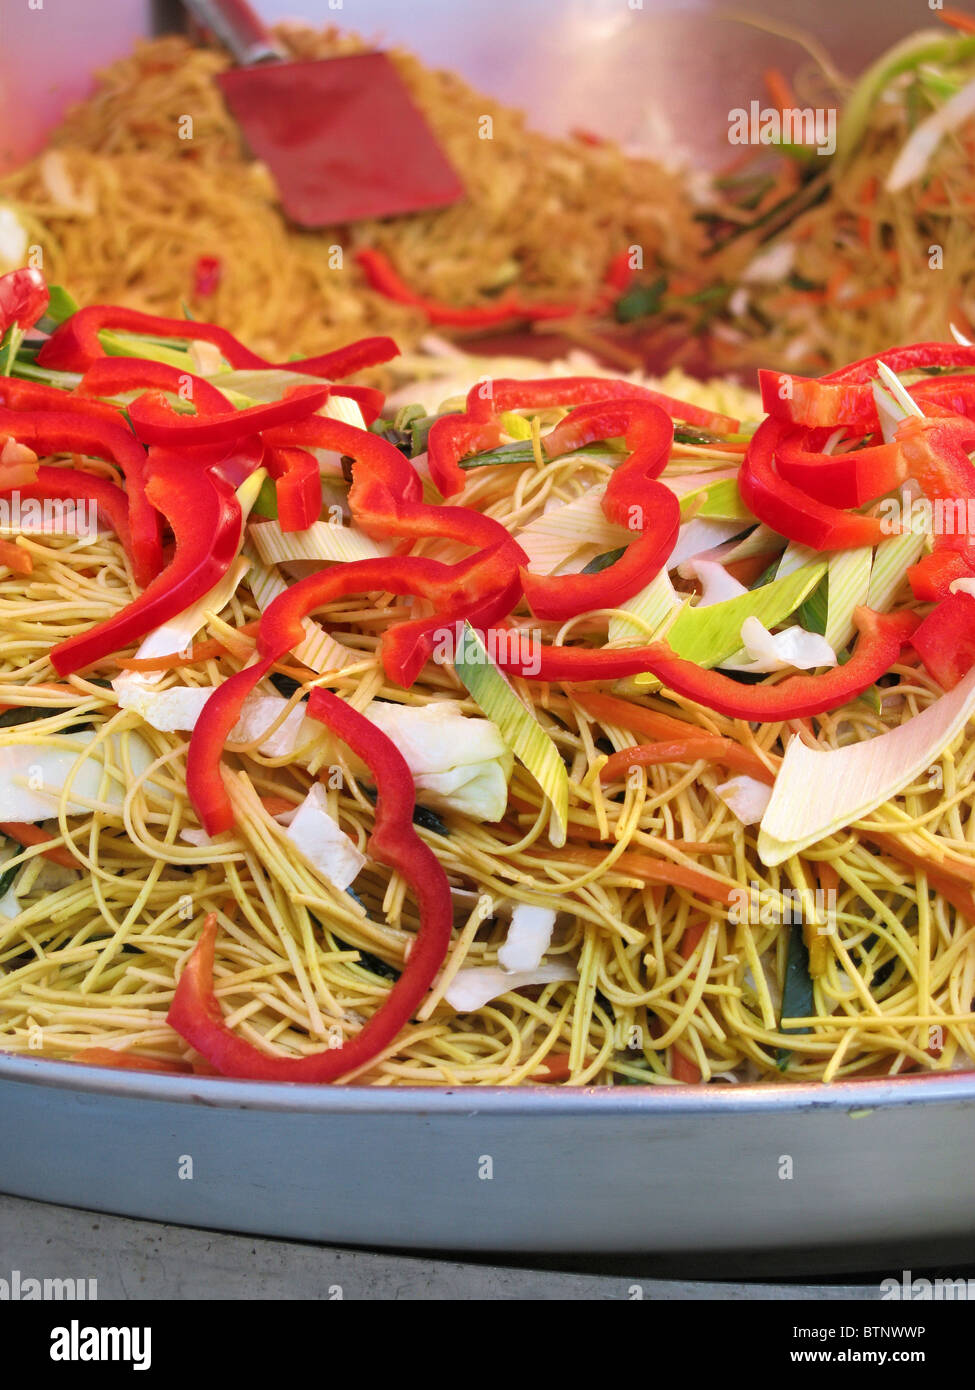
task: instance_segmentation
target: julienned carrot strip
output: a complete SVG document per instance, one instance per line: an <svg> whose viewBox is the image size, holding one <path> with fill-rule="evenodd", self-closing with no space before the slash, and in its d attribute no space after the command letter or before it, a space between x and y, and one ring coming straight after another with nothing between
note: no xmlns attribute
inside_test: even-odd
<svg viewBox="0 0 975 1390"><path fill-rule="evenodd" d="M77 1063L130 1070L172 1074L191 1074L195 1070L191 1064L181 1060L165 1061L105 1047L94 1046L76 1053L71 1060Z"/></svg>
<svg viewBox="0 0 975 1390"><path fill-rule="evenodd" d="M954 866L935 865L920 855L916 854L900 844L896 837L878 833L861 832L864 838L908 866L923 870L932 889L953 906L970 921L975 921L975 892L972 884L963 873L953 873Z"/></svg>
<svg viewBox="0 0 975 1390"><path fill-rule="evenodd" d="M530 1079L535 1083L548 1084L561 1082L567 1079L570 1073L569 1053L556 1053L546 1058L541 1064L544 1070L533 1074Z"/></svg>
<svg viewBox="0 0 975 1390"><path fill-rule="evenodd" d="M871 175L865 180L860 192L860 203L865 206L869 206L873 204L876 198L878 184L876 176ZM871 241L872 222L868 216L862 215L857 218L858 236L862 245L869 248Z"/></svg>
<svg viewBox="0 0 975 1390"><path fill-rule="evenodd" d="M701 871L676 864L636 851L625 851L606 871L640 879L647 883L684 888L706 899L729 904L732 899L733 888ZM606 853L599 849L567 846L558 850L536 849L532 852L547 858L593 866L601 865L606 860Z"/></svg>
<svg viewBox="0 0 975 1390"><path fill-rule="evenodd" d="M297 810L297 804L281 796L268 795L260 798L263 807L271 817Z"/></svg>
<svg viewBox="0 0 975 1390"><path fill-rule="evenodd" d="M897 837L891 834L864 831L860 832L863 837L905 863L925 870L934 869L939 873L975 891L975 865L970 865L951 862L934 862L925 856L909 849L901 843Z"/></svg>
<svg viewBox="0 0 975 1390"><path fill-rule="evenodd" d="M671 1049L671 1076L676 1080L686 1084L700 1084L702 1077L701 1072L696 1063L679 1051L675 1044Z"/></svg>
<svg viewBox="0 0 975 1390"><path fill-rule="evenodd" d="M165 672L169 670L192 665L221 656L228 649L227 644L222 638L213 638L194 645L188 653L172 653L156 658L116 658L116 665L121 669L142 672ZM250 636L257 632L258 620L235 630L243 637Z"/></svg>
<svg viewBox="0 0 975 1390"><path fill-rule="evenodd" d="M574 692L571 697L586 713L605 724L635 733L643 733L655 740L670 740L701 735L700 727L623 699L597 692Z"/></svg>
<svg viewBox="0 0 975 1390"><path fill-rule="evenodd" d="M30 553L21 546L5 539L0 539L0 565L7 568L13 573L23 576L31 574L33 569L33 561Z"/></svg>
<svg viewBox="0 0 975 1390"><path fill-rule="evenodd" d="M704 760L718 763L770 785L774 784L775 778L757 755L733 740L718 736L703 735L695 738L684 738L674 741L645 744L617 752L610 757L600 772L601 781L608 783L619 780L632 766L644 767L670 763L688 763Z"/></svg>
<svg viewBox="0 0 975 1390"><path fill-rule="evenodd" d="M29 823L9 822L11 823L0 823L0 833L28 848L42 844L57 838L51 833L39 826ZM42 852L42 857L67 868L75 869L79 867L78 862L64 846L55 846Z"/></svg>
<svg viewBox="0 0 975 1390"><path fill-rule="evenodd" d="M975 34L975 17L951 7L944 7L935 11L937 17L950 26L960 32L968 34Z"/></svg>
<svg viewBox="0 0 975 1390"><path fill-rule="evenodd" d="M764 70L763 77L766 88L773 103L780 113L795 108L796 104L794 94L790 83L781 70L775 67L771 67Z"/></svg>

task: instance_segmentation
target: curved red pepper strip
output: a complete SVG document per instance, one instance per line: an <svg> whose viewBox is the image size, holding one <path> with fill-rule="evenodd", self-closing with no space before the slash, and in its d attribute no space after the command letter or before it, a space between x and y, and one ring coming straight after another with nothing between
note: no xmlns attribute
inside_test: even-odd
<svg viewBox="0 0 975 1390"><path fill-rule="evenodd" d="M178 457L154 455L149 458L146 490L149 501L164 514L173 532L176 550L168 567L132 602L119 613L52 648L51 659L59 674L67 675L94 663L147 634L207 594L224 575L238 552L243 518L237 498L226 483L207 472L201 472Z"/></svg>
<svg viewBox="0 0 975 1390"><path fill-rule="evenodd" d="M71 408L71 397L66 397L64 411L47 411L30 414L0 410L0 434L6 433L43 455L70 452L101 458L116 463L124 475L129 509L130 555L135 581L143 588L158 574L161 564L161 534L158 514L147 498L145 482L146 452L142 445L122 423L107 423Z"/></svg>
<svg viewBox="0 0 975 1390"><path fill-rule="evenodd" d="M0 405L9 410L69 412L80 415L87 415L113 425L124 424L120 408L101 401L84 399L66 391L46 384L9 377L0 377Z"/></svg>
<svg viewBox="0 0 975 1390"><path fill-rule="evenodd" d="M97 359L85 372L76 390L81 396L112 396L138 390L152 390L172 393L193 404L198 414L215 415L228 412L230 404L222 392L204 378L170 364L147 359L113 356Z"/></svg>
<svg viewBox="0 0 975 1390"><path fill-rule="evenodd" d="M760 370L758 374L764 409L773 418L812 427L845 425L871 431L877 430L879 423L871 385L878 377L878 365L881 361L896 373L931 366L975 366L975 348L949 344L926 343L900 348L856 362L818 379L806 378L783 372ZM919 404L945 406L959 414L970 414L974 403L972 378L946 377L917 382L907 389Z"/></svg>
<svg viewBox="0 0 975 1390"><path fill-rule="evenodd" d="M478 383L469 390L466 400L466 413L475 419L485 419L502 412L518 409L540 409L562 406L577 406L633 399L652 402L672 418L718 433L734 433L739 429L740 421L625 380L599 377L563 377L535 379L489 379Z"/></svg>
<svg viewBox="0 0 975 1390"><path fill-rule="evenodd" d="M374 336L361 339L333 351L307 358L277 364L280 368L334 380L342 380L356 373L389 361L399 355L399 348L393 339L386 336ZM370 390L373 388L354 388L358 390ZM341 394L351 394L352 388ZM274 364L264 363L268 367Z"/></svg>
<svg viewBox="0 0 975 1390"><path fill-rule="evenodd" d="M814 500L780 476L774 466L776 451L787 430L783 423L767 418L756 432L747 450L739 472L739 490L743 501L756 517L784 537L817 550L835 550L879 544L886 534L881 519L853 514Z"/></svg>
<svg viewBox="0 0 975 1390"><path fill-rule="evenodd" d="M824 713L853 699L889 670L919 624L915 613L879 614L860 606L853 615L860 635L850 661L819 675L793 675L778 684L748 685L677 656L664 641L640 648L596 651L579 647L547 647L534 644L528 657L508 649L515 644L498 643L497 665L535 681L606 681L645 672L654 674L667 690L729 717L768 723Z"/></svg>
<svg viewBox="0 0 975 1390"><path fill-rule="evenodd" d="M404 688L409 689L417 679L428 660L437 654L438 645L443 644L443 656L451 660L465 620L480 632L502 622L512 611L523 593L520 579L515 573L507 584L482 603L472 606L469 602L438 613L432 617L404 621L386 629L382 635L380 645L382 664L388 677ZM485 570L493 569L494 560L488 555L484 560ZM499 581L492 571L488 583Z"/></svg>
<svg viewBox="0 0 975 1390"><path fill-rule="evenodd" d="M231 333L219 325L197 320L176 319L155 315L116 305L94 305L78 310L58 327L41 349L37 360L40 365L54 369L83 372L106 353L98 336L101 331L108 329L144 335L210 342L216 346L230 366L237 369L257 369L278 368L314 375L341 377L387 361L398 355L399 349L389 337L366 338L329 353L283 363L273 363L248 349Z"/></svg>
<svg viewBox="0 0 975 1390"><path fill-rule="evenodd" d="M377 791L375 822L367 847L371 858L398 873L413 892L419 911L419 929L402 972L378 1011L344 1045L299 1058L272 1057L233 1033L225 1023L212 986L216 920L212 914L181 975L166 1021L222 1074L261 1080L326 1083L364 1066L392 1044L420 1006L446 956L451 940L453 914L451 893L445 871L430 848L418 836L411 822L416 798L409 766L393 742L364 716L330 692L317 688L310 697L307 713L335 733L372 771Z"/></svg>
<svg viewBox="0 0 975 1390"><path fill-rule="evenodd" d="M302 640L304 619L337 599L376 591L427 598L445 614L462 599L472 608L480 601L483 589L483 558L477 555L454 566L421 557L374 557L336 565L309 575L288 588L269 605L260 621L257 643L259 659L219 686L207 702L192 732L187 759L187 791L202 825L212 836L230 828L234 822L233 810L219 771L229 734L239 718L246 697L270 671L276 661L289 652Z"/></svg>
<svg viewBox="0 0 975 1390"><path fill-rule="evenodd" d="M935 407L955 415L970 418L975 415L975 376L942 376L913 383L908 390L928 416L935 415Z"/></svg>
<svg viewBox="0 0 975 1390"><path fill-rule="evenodd" d="M162 394L150 391L134 401L127 410L136 435L146 443L173 447L230 443L243 437L314 414L327 400L331 387L298 387L284 399L239 410L228 407L225 413L215 414L180 415L173 411Z"/></svg>
<svg viewBox="0 0 975 1390"><path fill-rule="evenodd" d="M337 452L363 462L371 478L384 484L394 502L421 502L423 493L422 481L412 463L388 441L345 422L318 415L312 415L301 421L264 430L263 436L267 446L317 448Z"/></svg>
<svg viewBox="0 0 975 1390"><path fill-rule="evenodd" d="M233 368L249 369L267 367L268 363L245 347L226 328L203 321L171 318L143 312L118 305L92 305L78 310L56 328L37 356L38 364L52 369L84 372L97 360L108 355L98 336L102 330L115 330L158 337L205 341L217 347Z"/></svg>
<svg viewBox="0 0 975 1390"><path fill-rule="evenodd" d="M30 328L42 317L49 300L48 290L42 275L35 268L23 267L0 276L0 342L12 326L25 330Z"/></svg>
<svg viewBox="0 0 975 1390"><path fill-rule="evenodd" d="M883 361L893 372L898 373L934 367L959 366L975 366L975 347L960 345L955 343L925 342L892 348L882 353L864 358L836 370L820 379L825 382L868 383L878 378L878 363Z"/></svg>
<svg viewBox="0 0 975 1390"><path fill-rule="evenodd" d="M908 477L901 447L895 443L878 444L836 455L821 453L829 431L821 429L816 431L795 431L783 435L775 451L775 467L780 477L816 500L843 508L857 508L896 489Z"/></svg>
<svg viewBox="0 0 975 1390"><path fill-rule="evenodd" d="M428 440L428 458L431 477L443 496L450 497L462 491L466 481L466 471L460 467L460 461L497 446L501 441L503 431L498 416L505 411L569 406L574 407L631 400L654 403L669 416L717 432L736 432L740 422L627 381L595 377L568 377L524 380L499 378L485 380L472 387L468 393L463 414L443 416L431 428Z"/></svg>
<svg viewBox="0 0 975 1390"><path fill-rule="evenodd" d="M357 252L356 259L372 289L394 301L421 310L431 323L466 328L485 328L517 320L544 321L568 317L584 312L599 313L616 298L623 282L620 255L615 256L609 264L604 287L589 305L581 301L563 302L532 302L523 300L518 294L507 294L490 304L474 306L452 306L412 290L401 277L385 254L379 250L366 248Z"/></svg>
<svg viewBox="0 0 975 1390"><path fill-rule="evenodd" d="M279 522L282 532L294 532L306 530L320 517L322 506L322 486L318 462L314 455L303 449L280 447L267 450L267 467L271 478L275 480Z"/></svg>
<svg viewBox="0 0 975 1390"><path fill-rule="evenodd" d="M623 436L631 457L613 472L602 501L602 509L610 523L643 533L625 549L622 557L599 573L541 576L524 569L520 573L525 596L534 614L541 619L563 620L594 609L614 607L631 597L655 577L674 548L680 525L680 504L674 492L655 481L668 462L673 436L672 421L658 405L643 400L583 405L565 418L544 439L544 449L549 458L566 454L597 440Z"/></svg>
<svg viewBox="0 0 975 1390"><path fill-rule="evenodd" d="M443 497L448 498L463 491L467 480L465 471L460 466L460 460L492 448L501 443L504 431L500 422L497 418L480 420L468 413L460 415L445 415L435 421L428 434L428 462L431 478Z"/></svg>
<svg viewBox="0 0 975 1390"><path fill-rule="evenodd" d="M16 490L22 499L53 500L93 504L99 520L106 519L114 530L135 569L129 520L129 501L122 489L105 477L91 474L75 469L40 466L36 471L35 479L26 483L4 482L5 472L0 469L0 492L5 493Z"/></svg>

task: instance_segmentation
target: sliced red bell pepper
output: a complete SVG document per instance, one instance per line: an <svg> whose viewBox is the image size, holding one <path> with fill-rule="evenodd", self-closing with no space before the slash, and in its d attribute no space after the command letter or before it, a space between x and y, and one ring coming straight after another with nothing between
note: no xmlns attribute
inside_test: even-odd
<svg viewBox="0 0 975 1390"><path fill-rule="evenodd" d="M133 401L128 411L135 433L146 443L171 447L231 443L245 436L312 415L324 405L330 392L330 386L298 387L283 399L238 410L231 408L220 414L181 415L174 412L161 392L149 392Z"/></svg>
<svg viewBox="0 0 975 1390"><path fill-rule="evenodd" d="M948 418L920 419L913 417L903 421L896 430L895 440L902 453L908 474L917 481L934 508L932 516L934 553L924 558L908 571L908 579L917 598L945 597L953 580L970 574L975 561L975 527L969 529L975 518L975 470L968 457L968 450L975 446L975 422L958 416Z"/></svg>
<svg viewBox="0 0 975 1390"><path fill-rule="evenodd" d="M307 358L294 360L278 364L281 368L333 380L342 380L361 371L387 362L399 355L399 348L393 339L386 336L374 336L361 339L332 351Z"/></svg>
<svg viewBox="0 0 975 1390"><path fill-rule="evenodd" d="M77 389L80 396L114 396L134 391L147 390L166 392L179 396L194 405L198 414L217 415L228 412L230 404L222 392L204 378L169 364L143 358L108 356L96 360L85 372Z"/></svg>
<svg viewBox="0 0 975 1390"><path fill-rule="evenodd" d="M907 571L912 594L919 602L940 601L948 598L951 593L951 586L957 579L975 578L975 552L968 554L942 548L923 557Z"/></svg>
<svg viewBox="0 0 975 1390"><path fill-rule="evenodd" d="M220 774L220 763L231 731L239 718L246 697L279 659L302 641L304 620L335 600L361 593L382 592L428 598L444 615L467 603L470 609L483 602L486 580L483 557L478 554L454 566L421 557L379 557L335 565L314 573L290 586L269 605L260 621L258 636L258 661L225 681L211 696L193 730L187 758L187 790L202 825L212 836L230 828L234 822L233 810Z"/></svg>
<svg viewBox="0 0 975 1390"><path fill-rule="evenodd" d="M431 477L444 497L461 492L466 483L466 471L459 466L461 461L500 444L503 431L498 415L516 409L539 409L617 403L630 400L654 403L669 416L716 432L736 432L739 420L701 408L627 381L595 377L568 377L524 380L498 378L479 382L468 391L464 414L444 416L433 424L428 437L428 455ZM552 436L546 437L545 448L551 458L549 444Z"/></svg>
<svg viewBox="0 0 975 1390"><path fill-rule="evenodd" d="M785 423L798 424L811 428L846 426L852 430L873 433L879 425L875 400L870 384L845 383L802 377L787 373L762 369L758 374L763 406L769 417Z"/></svg>
<svg viewBox="0 0 975 1390"><path fill-rule="evenodd" d="M114 330L147 336L209 342L218 348L228 363L234 368L247 369L266 367L269 363L245 347L227 330L218 325L196 320L170 318L115 305L94 305L79 309L57 327L39 353L37 360L40 365L57 370L84 372L97 360L107 355L99 337L102 330Z"/></svg>
<svg viewBox="0 0 975 1390"><path fill-rule="evenodd" d="M0 492L5 493L16 490L22 499L71 502L77 505L87 504L94 507L97 518L107 520L125 549L134 571L136 567L133 552L129 516L129 502L123 490L106 478L76 469L41 466L36 469L36 476L29 482L19 482L9 478L6 471L0 468Z"/></svg>
<svg viewBox="0 0 975 1390"><path fill-rule="evenodd" d="M267 452L267 467L271 478L275 480L278 509L278 518L282 531L293 532L306 530L320 517L322 509L322 490L319 466L316 457L302 448L270 448Z"/></svg>
<svg viewBox="0 0 975 1390"><path fill-rule="evenodd" d="M494 590L484 602L476 603L469 601L430 617L405 621L385 629L381 639L381 656L383 667L388 677L404 688L409 689L419 676L426 662L437 653L438 646L443 642L445 656L452 655L466 620L481 631L501 623L512 611L522 595L521 581L515 572L505 585L502 573L487 573L487 569L497 563L497 557L484 557L485 576L483 582L487 591Z"/></svg>
<svg viewBox="0 0 975 1390"><path fill-rule="evenodd" d="M114 425L124 424L119 408L101 401L85 399L45 383L29 381L11 377L0 377L0 405L9 410L28 411L69 411L81 415L87 415Z"/></svg>
<svg viewBox="0 0 975 1390"><path fill-rule="evenodd" d="M95 305L78 310L62 323L43 346L37 360L40 365L55 369L83 372L106 353L98 335L103 330L115 330L157 337L210 342L216 346L231 367L241 369L262 369L278 367L307 374L339 378L384 362L399 354L396 344L388 337L366 338L329 353L278 364L271 362L248 349L230 332L218 325L196 320L176 319L150 314L116 305Z"/></svg>
<svg viewBox="0 0 975 1390"><path fill-rule="evenodd" d="M815 500L843 508L857 508L896 489L907 477L907 467L900 446L894 442L875 444L840 454L828 454L820 452L830 431L821 429L814 431L792 431L783 435L775 451L775 468L781 478L804 492Z"/></svg>
<svg viewBox="0 0 975 1390"><path fill-rule="evenodd" d="M550 647L533 643L529 654L510 650L515 644L498 643L498 665L534 681L606 681L650 671L669 690L728 717L770 723L819 714L849 702L887 672L918 625L917 615L907 611L881 615L861 606L853 614L860 635L850 661L819 675L794 675L777 684L746 684L678 657L664 641L633 649L595 650L578 647Z"/></svg>
<svg viewBox="0 0 975 1390"><path fill-rule="evenodd" d="M423 489L422 482L413 464L388 441L341 421L318 415L313 415L294 423L265 430L263 437L267 446L315 448L337 452L363 462L372 480L383 483L394 501L422 501Z"/></svg>
<svg viewBox="0 0 975 1390"><path fill-rule="evenodd" d="M632 399L653 402L670 417L716 433L735 433L741 421L625 380L601 377L560 377L535 379L490 379L478 383L469 390L466 400L466 412L473 418L487 419L493 414L519 409L542 409L556 407L571 407Z"/></svg>
<svg viewBox="0 0 975 1390"><path fill-rule="evenodd" d="M598 573L540 577L523 568L521 578L526 599L536 617L560 621L594 609L615 607L638 592L655 577L674 548L680 525L680 503L674 492L655 481L668 463L673 436L672 421L658 405L644 399L582 405L564 419L544 438L545 453L556 458L600 439L623 436L631 457L613 472L602 501L602 509L610 523L642 533L625 548L621 558Z"/></svg>
<svg viewBox="0 0 975 1390"><path fill-rule="evenodd" d="M743 502L759 520L786 538L819 550L835 550L879 544L886 534L882 519L854 514L815 500L780 476L774 465L777 448L787 432L787 427L777 420L767 419L760 426L749 445L739 472L739 489Z"/></svg>
<svg viewBox="0 0 975 1390"><path fill-rule="evenodd" d="M419 1008L446 956L451 940L453 916L451 892L445 871L430 848L420 839L412 825L415 796L413 779L407 764L393 742L366 718L330 692L316 688L309 701L307 713L330 729L369 767L378 791L374 826L367 848L371 858L401 876L416 899L420 926L401 975L378 1010L355 1036L334 1047L300 1058L273 1057L232 1033L225 1023L212 983L217 919L212 914L181 975L167 1019L171 1026L224 1075L264 1080L326 1083L363 1067L389 1047Z"/></svg>
<svg viewBox="0 0 975 1390"><path fill-rule="evenodd" d="M209 472L200 470L179 457L154 452L148 461L146 491L149 502L167 518L175 539L173 559L142 593L118 614L53 647L51 657L56 670L63 676L91 665L142 637L181 612L209 592L226 572L239 550L242 522L240 505L229 485Z"/></svg>
<svg viewBox="0 0 975 1390"><path fill-rule="evenodd" d="M71 396L65 396L65 410L31 413L0 410L0 434L7 433L42 456L60 453L76 453L104 459L118 465L125 479L129 511L130 555L135 581L143 588L159 573L161 562L161 534L158 514L147 498L145 484L146 453L142 445L122 423L108 423L73 408Z"/></svg>
<svg viewBox="0 0 975 1390"><path fill-rule="evenodd" d="M975 598L969 593L961 591L948 594L920 624L910 640L921 657L928 672L946 691L954 688L975 664Z"/></svg>
<svg viewBox="0 0 975 1390"><path fill-rule="evenodd" d="M460 460L501 444L504 431L498 418L475 419L469 414L445 415L435 421L428 434L428 462L431 478L443 497L448 498L462 491L467 481L466 473L460 466Z"/></svg>
<svg viewBox="0 0 975 1390"><path fill-rule="evenodd" d="M935 415L935 407L955 415L969 417L975 416L975 375L961 376L938 376L913 383L908 390L927 416Z"/></svg>
<svg viewBox="0 0 975 1390"><path fill-rule="evenodd" d="M933 342L924 342L893 348L846 365L824 376L822 380L826 382L869 383L878 378L878 364L883 361L895 374L927 368L941 368L949 366L975 366L975 347L955 343Z"/></svg>
<svg viewBox="0 0 975 1390"><path fill-rule="evenodd" d="M42 317L49 300L48 288L39 270L29 267L22 267L0 276L0 342L5 337L8 330L14 326L24 330L31 328Z"/></svg>

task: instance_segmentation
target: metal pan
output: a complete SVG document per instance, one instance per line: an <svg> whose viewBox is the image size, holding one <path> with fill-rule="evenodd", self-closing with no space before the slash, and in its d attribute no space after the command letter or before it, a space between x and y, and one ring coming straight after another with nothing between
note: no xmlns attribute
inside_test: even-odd
<svg viewBox="0 0 975 1390"><path fill-rule="evenodd" d="M872 1267L878 1247L895 1245L900 1258L975 1240L975 1166L971 1159L975 1103L975 1075L962 1074L817 1086L565 1089L316 1087L144 1075L6 1055L0 1058L0 1189L15 1195L170 1222L336 1244L460 1250L681 1253L753 1251L755 1270L786 1253L825 1246L845 1251L844 1267Z"/></svg>

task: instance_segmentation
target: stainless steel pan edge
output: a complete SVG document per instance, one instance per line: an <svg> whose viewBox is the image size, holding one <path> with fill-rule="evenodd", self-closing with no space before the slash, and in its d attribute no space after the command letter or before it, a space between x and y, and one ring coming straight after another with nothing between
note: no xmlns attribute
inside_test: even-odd
<svg viewBox="0 0 975 1390"><path fill-rule="evenodd" d="M903 1258L937 1240L975 1243L975 1076L962 1074L808 1087L671 1089L325 1088L130 1074L21 1057L0 1057L0 1189L20 1196L182 1224L333 1243L458 1250L648 1252L777 1252L827 1246L862 1249L864 1268L876 1264L875 1248L895 1246Z"/></svg>

